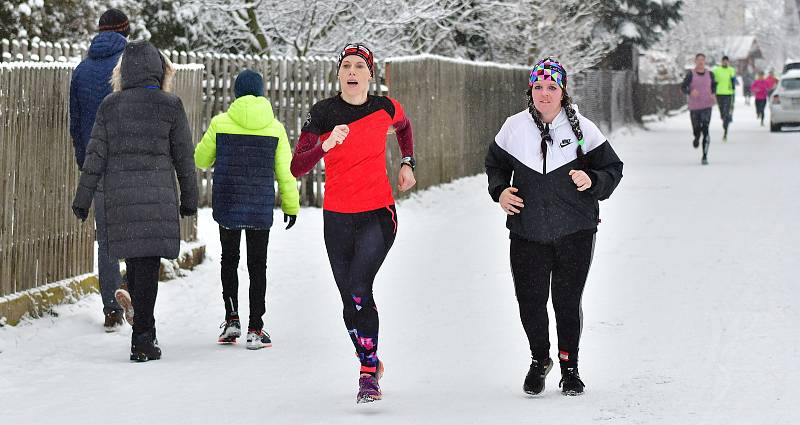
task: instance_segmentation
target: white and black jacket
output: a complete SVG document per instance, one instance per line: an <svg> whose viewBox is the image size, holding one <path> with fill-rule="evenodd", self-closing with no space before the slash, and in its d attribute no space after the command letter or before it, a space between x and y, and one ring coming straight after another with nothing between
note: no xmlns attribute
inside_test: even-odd
<svg viewBox="0 0 800 425"><path fill-rule="evenodd" d="M608 199L621 180L623 164L605 137L595 124L576 112L584 138L584 160L579 159L577 154L578 142L563 109L550 126L552 144L547 146L547 153L544 159L541 152L541 133L529 112L525 110L508 118L489 147L485 162L488 179L488 190L493 200L498 203L501 192L511 185L519 190L515 195L523 199L525 205L519 213L508 217L507 224L512 236L539 242L550 242L581 231L596 230L599 222L599 200ZM569 174L570 170L584 170L593 182L591 188L582 192L578 191Z"/></svg>

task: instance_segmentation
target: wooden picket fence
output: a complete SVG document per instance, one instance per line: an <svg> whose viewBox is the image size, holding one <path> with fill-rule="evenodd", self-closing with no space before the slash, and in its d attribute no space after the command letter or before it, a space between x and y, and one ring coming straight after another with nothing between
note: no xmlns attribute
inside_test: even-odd
<svg viewBox="0 0 800 425"><path fill-rule="evenodd" d="M0 62L9 62L76 62L86 56L88 49L88 44L84 43L59 43L32 41L26 39L16 40L1 39L0 42Z"/></svg>
<svg viewBox="0 0 800 425"><path fill-rule="evenodd" d="M640 99L640 110L642 116L651 115L663 115L670 111L678 110L682 107L687 106L687 96L681 92L680 83L663 83L661 84L640 84L639 88L641 95L637 97Z"/></svg>
<svg viewBox="0 0 800 425"><path fill-rule="evenodd" d="M78 174L70 141L68 108L71 67L66 64L0 64L0 149L2 156L0 191L1 206L0 219L0 296L91 271L93 266L94 233L92 226L81 224L71 213L70 207L77 183Z"/></svg>
<svg viewBox="0 0 800 425"><path fill-rule="evenodd" d="M69 86L75 63L0 63L0 199L0 296L25 290L93 271L94 242L93 217L82 223L73 216L71 206L79 175L74 158L74 151L69 133ZM202 100L197 89L201 84L202 66L181 66L176 74L175 91L183 100L195 136L201 134L200 119ZM181 219L181 238L187 241L196 240L196 218Z"/></svg>

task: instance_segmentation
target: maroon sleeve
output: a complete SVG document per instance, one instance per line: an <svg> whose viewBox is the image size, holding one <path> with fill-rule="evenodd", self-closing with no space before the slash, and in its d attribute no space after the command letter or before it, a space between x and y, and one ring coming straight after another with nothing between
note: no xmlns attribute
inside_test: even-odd
<svg viewBox="0 0 800 425"><path fill-rule="evenodd" d="M310 132L303 131L296 145L294 154L292 158L290 169L293 176L297 178L309 172L319 161L325 154L322 148L322 143L319 143L319 136Z"/></svg>
<svg viewBox="0 0 800 425"><path fill-rule="evenodd" d="M403 157L413 157L414 152L412 127L410 121L406 116L402 105L394 99L390 98L395 108L395 113L393 119L393 126L395 129L396 135Z"/></svg>

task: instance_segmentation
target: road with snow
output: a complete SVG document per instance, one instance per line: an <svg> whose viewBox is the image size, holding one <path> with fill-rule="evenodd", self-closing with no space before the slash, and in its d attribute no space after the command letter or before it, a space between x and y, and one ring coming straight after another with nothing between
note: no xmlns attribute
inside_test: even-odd
<svg viewBox="0 0 800 425"><path fill-rule="evenodd" d="M595 258L583 300L584 318L580 371L587 385L585 396L570 399L559 394L557 369L549 376L544 396L532 400L520 391L530 360L511 281L504 215L485 193L485 175L468 178L420 193L398 205L399 235L376 282L376 297L381 315L380 354L388 369L382 382L384 401L356 406L357 362L341 319L341 305L324 250L321 210L304 209L294 230L273 229L269 249L267 329L273 337L273 348L253 352L239 346L220 346L215 343L224 312L220 296L218 235L208 210L201 210L199 234L207 241L208 260L185 277L161 284L156 311L158 334L165 357L159 361L135 365L128 361L130 327L112 335L103 332L100 300L96 295L56 309L58 315L0 329L0 424L174 423L371 424L548 424L791 424L797 419L800 344L797 271L800 246L798 167L800 160L800 131L772 134L756 123L752 107L738 104L728 144L721 144L719 116L714 112L709 166L700 166L700 152L691 147L688 112L641 129L617 131L611 140L625 164L623 181L610 200L603 202ZM239 278L247 282L244 249ZM246 283L239 298L246 307Z"/></svg>

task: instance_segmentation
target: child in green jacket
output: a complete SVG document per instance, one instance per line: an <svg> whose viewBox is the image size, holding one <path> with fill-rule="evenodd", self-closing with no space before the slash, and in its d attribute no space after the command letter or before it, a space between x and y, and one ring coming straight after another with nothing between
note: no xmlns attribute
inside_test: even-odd
<svg viewBox="0 0 800 425"><path fill-rule="evenodd" d="M218 224L222 249L221 268L222 292L226 315L218 341L224 344L235 343L242 333L238 312L238 268L241 231L245 229L246 237L248 270L250 277L249 297L250 311L247 338L247 349L258 349L271 346L270 336L263 330L264 324L262 318L265 312L266 276L266 264L269 230L273 222L276 179L280 192L281 206L288 229L294 225L299 209L299 196L296 180L289 171L292 155L286 132L282 124L274 118L270 102L263 95L263 79L256 71L244 70L237 76L234 87L236 99L227 111L214 117L194 154L196 165L204 170L214 165L212 201L213 217Z"/></svg>

